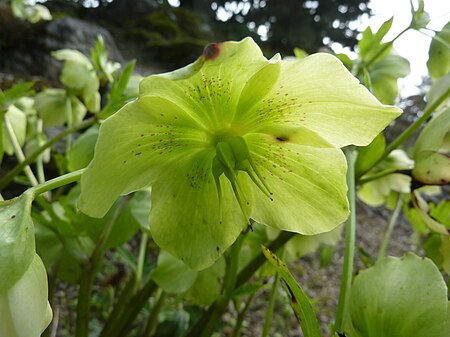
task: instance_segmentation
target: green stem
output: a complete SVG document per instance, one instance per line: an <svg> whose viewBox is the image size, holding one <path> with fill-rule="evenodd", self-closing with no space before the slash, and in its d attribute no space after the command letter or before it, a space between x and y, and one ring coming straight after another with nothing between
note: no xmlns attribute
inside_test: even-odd
<svg viewBox="0 0 450 337"><path fill-rule="evenodd" d="M403 201L402 199L402 195L400 192L398 198L394 211L390 220L382 242L379 249L377 260L378 260L382 259L385 255L392 233L399 216L402 206Z"/></svg>
<svg viewBox="0 0 450 337"><path fill-rule="evenodd" d="M96 123L98 118L92 118L86 120L79 124L58 134L43 145L26 158L24 161L20 162L11 170L0 180L0 190L2 190L12 181L14 177L22 171L26 167L30 164L34 162L37 157L44 151L51 146L65 137L69 134L82 130Z"/></svg>
<svg viewBox="0 0 450 337"><path fill-rule="evenodd" d="M158 316L161 309L164 303L167 293L161 290L161 291L155 304L150 313L147 324L143 333L141 337L150 337L154 336L158 325Z"/></svg>
<svg viewBox="0 0 450 337"><path fill-rule="evenodd" d="M233 333L232 337L240 337L241 335L242 323L243 325L244 320L249 309L256 292L249 295L244 307L238 314L237 319Z"/></svg>
<svg viewBox="0 0 450 337"><path fill-rule="evenodd" d="M13 128L9 120L5 115L4 117L4 124L9 137L14 148L15 155L19 163L22 163L26 161L26 158L18 141L17 137ZM24 165L23 170L29 181L32 186L35 186L39 184L39 183L29 165Z"/></svg>
<svg viewBox="0 0 450 337"><path fill-rule="evenodd" d="M355 245L356 223L355 194L355 172L354 168L357 154L356 150L352 147L345 150L347 161L348 170L347 173L348 195L350 210L350 215L347 221L346 226L345 248L344 255L343 272L342 274L340 292L334 329L335 332L343 332L344 322L347 316L350 292L352 280Z"/></svg>
<svg viewBox="0 0 450 337"><path fill-rule="evenodd" d="M135 288L138 289L141 284L142 280L143 270L145 259L148 237L145 233L142 233L142 235L139 250L137 265L136 270L136 279L135 284L136 282Z"/></svg>
<svg viewBox="0 0 450 337"><path fill-rule="evenodd" d="M120 321L119 317L123 316L131 302L130 298L134 295L136 291L135 284L135 275L133 274L123 289L108 318L103 327L100 337L108 337L112 335L113 331L115 331L117 323Z"/></svg>
<svg viewBox="0 0 450 337"><path fill-rule="evenodd" d="M120 337L127 336L131 326L138 314L147 302L149 298L158 288L152 279L150 279L139 292L138 292L129 300L129 305L122 313L118 318L117 323L114 328L111 332L107 337Z"/></svg>
<svg viewBox="0 0 450 337"><path fill-rule="evenodd" d="M233 291L234 291L236 283L238 267L239 267L239 255L246 233L246 232L241 234L227 252L225 252L224 256L226 264L225 269L225 276L223 286L224 293L227 299L231 299Z"/></svg>
<svg viewBox="0 0 450 337"><path fill-rule="evenodd" d="M204 330L214 329L228 306L228 299L222 297L217 300L205 311L200 319L191 328L188 332L185 337L200 337L209 336L202 334ZM261 251L258 255L253 258L238 274L236 280L235 288L238 288L247 282L253 275L267 260ZM282 231L276 239L266 245L271 251L275 252L280 248L295 235L295 233Z"/></svg>
<svg viewBox="0 0 450 337"><path fill-rule="evenodd" d="M46 179L45 178L44 168L43 163L43 155L41 154L37 157L36 161L36 165L37 177L40 184L44 183ZM39 135L42 134L43 130L43 121L40 119L38 119L37 124L37 132L38 136L37 137L39 142Z"/></svg>
<svg viewBox="0 0 450 337"><path fill-rule="evenodd" d="M97 270L105 249L105 245L110 234L113 226L126 202L126 198L123 198L114 211L113 215L109 218L102 231L93 252L90 257L86 262L84 272L81 277L77 307L76 330L75 337L87 337L89 333L89 318L92 290Z"/></svg>
<svg viewBox="0 0 450 337"><path fill-rule="evenodd" d="M393 168L395 169L389 169L373 174L368 175L370 176L364 177L363 177L357 180L358 184L362 185L371 181L373 181L381 178L391 174L400 174L411 175L411 170L400 170Z"/></svg>
<svg viewBox="0 0 450 337"><path fill-rule="evenodd" d="M264 326L263 328L262 337L267 337L270 331L276 300L276 299L278 292L278 287L280 278L279 273L276 273L274 279L272 287L270 299L265 317Z"/></svg>
<svg viewBox="0 0 450 337"><path fill-rule="evenodd" d="M43 183L30 188L28 192L32 193L33 197L34 198L39 195L46 192L68 184L78 181L85 169L81 169L76 171L63 175L47 181Z"/></svg>

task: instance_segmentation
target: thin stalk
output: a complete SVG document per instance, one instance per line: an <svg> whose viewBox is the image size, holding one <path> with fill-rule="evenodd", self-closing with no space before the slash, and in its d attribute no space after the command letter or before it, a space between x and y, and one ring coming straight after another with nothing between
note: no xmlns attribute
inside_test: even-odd
<svg viewBox="0 0 450 337"><path fill-rule="evenodd" d="M356 223L355 194L355 172L354 168L357 154L355 149L352 146L345 151L348 169L347 172L348 196L350 209L350 215L347 221L346 226L345 247L343 268L339 298L334 329L335 332L343 332L344 321L347 317L349 300L350 293L353 273L354 253L355 249Z"/></svg>
<svg viewBox="0 0 450 337"><path fill-rule="evenodd" d="M3 190L14 178L18 174L23 170L29 165L34 162L39 155L48 148L65 137L69 134L82 130L98 122L97 117L86 120L70 129L67 129L52 138L47 142L40 147L31 154L23 161L21 161L0 180L0 190Z"/></svg>
<svg viewBox="0 0 450 337"><path fill-rule="evenodd" d="M72 106L70 101L68 99L66 102L67 107L66 111L67 111L66 115L67 123L67 128L70 129L73 127L73 119ZM72 138L72 134L70 133L66 136L65 153L68 154L71 148Z"/></svg>
<svg viewBox="0 0 450 337"><path fill-rule="evenodd" d="M358 184L362 185L369 182L389 175L398 173L400 174L411 175L411 170L404 170L392 169L388 169L383 171L372 174L366 177L363 177L357 180Z"/></svg>
<svg viewBox="0 0 450 337"><path fill-rule="evenodd" d="M161 290L161 291L155 304L151 311L144 331L141 337L150 337L154 336L158 325L158 316L161 309L164 303L167 293Z"/></svg>
<svg viewBox="0 0 450 337"><path fill-rule="evenodd" d="M36 159L36 164L37 178L40 184L44 183L46 179L45 178L44 168L43 163L43 157L42 152ZM39 140L39 136L43 131L43 121L40 119L38 119L37 124L37 130L38 138Z"/></svg>
<svg viewBox="0 0 450 337"><path fill-rule="evenodd" d="M114 329L108 337L120 337L127 336L131 326L138 314L147 302L150 297L158 288L152 279L150 279L139 292L136 293L131 299L128 306L122 313L118 319L117 323Z"/></svg>
<svg viewBox="0 0 450 337"><path fill-rule="evenodd" d="M94 249L90 257L86 262L84 272L81 277L77 306L76 329L75 337L87 337L89 333L89 318L92 290L98 266L104 251L106 242L111 232L112 228L122 209L126 203L126 199L123 198L111 217L105 225Z"/></svg>
<svg viewBox="0 0 450 337"><path fill-rule="evenodd" d="M203 314L197 322L188 332L185 337L201 337L208 336L202 334L204 330L214 328L217 324L228 306L228 300L222 297L215 301ZM253 275L267 260L261 251L258 255L253 258L238 274L236 280L235 288L238 288L247 282ZM266 245L271 251L275 252L293 237L296 233L282 231L276 239Z"/></svg>
<svg viewBox="0 0 450 337"><path fill-rule="evenodd" d="M63 175L47 181L43 183L30 188L28 191L33 194L33 198L41 194L46 192L68 184L78 181L85 169L81 169L76 171Z"/></svg>
<svg viewBox="0 0 450 337"><path fill-rule="evenodd" d="M148 240L148 236L143 232L142 235L139 250L137 265L136 270L135 289L138 289L142 281L143 270L145 259L147 244Z"/></svg>
<svg viewBox="0 0 450 337"><path fill-rule="evenodd" d="M270 331L276 300L276 299L278 292L278 287L280 278L279 273L276 273L274 279L272 287L271 294L267 310L265 317L264 325L262 335L262 337L267 337Z"/></svg>
<svg viewBox="0 0 450 337"><path fill-rule="evenodd" d="M22 163L26 161L26 158L18 141L17 137L11 124L9 120L5 115L4 118L4 124L9 137L14 148L14 152L17 159L19 163ZM31 186L35 186L39 184L39 183L29 165L24 165L23 170L29 181L31 185Z"/></svg>
<svg viewBox="0 0 450 337"><path fill-rule="evenodd" d="M113 309L103 327L100 337L107 337L111 336L112 332L116 330L116 325L122 315L123 316L128 306L131 303L130 298L134 295L136 291L135 284L135 275L132 275L130 279L125 286L120 295L117 301L113 307Z"/></svg>
<svg viewBox="0 0 450 337"><path fill-rule="evenodd" d="M248 298L243 309L238 313L237 319L233 333L232 337L240 337L241 335L242 323L243 325L244 320L252 302L256 293L252 293Z"/></svg>
<svg viewBox="0 0 450 337"><path fill-rule="evenodd" d="M389 222L388 227L386 231L382 242L379 249L377 260L378 260L382 259L385 255L393 230L397 222L402 206L402 202L403 202L401 193L399 193L399 194L396 205L391 218Z"/></svg>

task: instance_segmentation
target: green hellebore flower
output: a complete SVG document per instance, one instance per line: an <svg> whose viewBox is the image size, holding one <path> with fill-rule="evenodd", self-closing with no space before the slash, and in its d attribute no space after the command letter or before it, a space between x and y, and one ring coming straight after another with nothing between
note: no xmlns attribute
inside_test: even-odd
<svg viewBox="0 0 450 337"><path fill-rule="evenodd" d="M48 291L46 271L44 265L39 257L36 253L33 259L27 270L17 282L9 289L0 289L0 315L1 319L0 330L0 336L9 337L39 337L52 320L52 311L48 301Z"/></svg>
<svg viewBox="0 0 450 337"><path fill-rule="evenodd" d="M153 239L162 247L195 269L202 269L212 264L236 239L249 222L249 218L275 228L310 235L330 231L346 219L348 215L345 178L346 162L340 147L351 144L366 145L400 113L400 109L382 105L349 73L336 57L326 54L318 54L294 61L282 61L278 54L268 61L250 37L241 41L210 44L195 63L173 72L148 77L141 82L139 98L125 106L102 124L93 160L81 180L80 209L91 216L102 217L118 196L152 185L152 208L149 221Z"/></svg>

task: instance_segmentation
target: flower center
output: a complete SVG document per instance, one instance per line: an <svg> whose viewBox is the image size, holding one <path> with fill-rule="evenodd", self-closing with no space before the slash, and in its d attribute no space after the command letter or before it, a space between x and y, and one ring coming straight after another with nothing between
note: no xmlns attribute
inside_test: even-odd
<svg viewBox="0 0 450 337"><path fill-rule="evenodd" d="M224 174L230 182L236 198L244 215L249 219L248 211L246 205L250 205L247 201L243 199L244 195L239 186L237 178L239 171L245 171L258 188L272 200L271 193L265 184L261 176L252 163L251 157L244 137L232 135L230 132L215 133L215 142L216 155L213 161L212 170L214 175L219 197L219 201L221 201L220 175Z"/></svg>

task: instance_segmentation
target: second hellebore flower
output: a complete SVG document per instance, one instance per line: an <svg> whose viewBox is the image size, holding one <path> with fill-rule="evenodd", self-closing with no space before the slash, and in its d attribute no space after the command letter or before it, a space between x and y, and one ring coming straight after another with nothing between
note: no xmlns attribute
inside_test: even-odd
<svg viewBox="0 0 450 337"><path fill-rule="evenodd" d="M153 239L161 246L195 269L202 269L212 264L235 240L251 219L275 228L310 235L330 231L348 217L345 174L346 162L340 147L351 144L366 145L401 112L399 108L383 106L350 74L336 57L326 54L316 54L299 61L282 61L278 54L268 61L251 38L238 42L228 42L209 45L199 59L191 65L173 72L148 77L141 82L139 98L125 106L102 124L93 160L82 178L81 210L91 216L100 217L106 213L117 197L148 186L152 186L152 207L149 220Z"/></svg>

